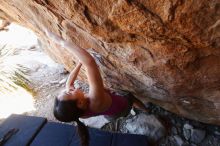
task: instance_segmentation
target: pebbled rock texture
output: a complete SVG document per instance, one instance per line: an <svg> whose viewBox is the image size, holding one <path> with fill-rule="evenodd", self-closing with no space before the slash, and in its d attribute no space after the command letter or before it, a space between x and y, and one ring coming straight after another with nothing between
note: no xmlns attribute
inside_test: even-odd
<svg viewBox="0 0 220 146"><path fill-rule="evenodd" d="M43 28L47 27L51 31L72 42L86 49L88 48L95 58L100 68L105 84L107 88L128 90L132 92L140 99L145 102L152 102L157 104L168 110L188 118L208 123L220 124L220 21L220 0L117 0L62 0L58 1L50 0L0 0L0 17L32 29L39 37L46 51L55 60L65 65L68 70L71 70L75 64L75 59L68 51L53 43L44 36ZM85 80L85 71L82 71L81 78Z"/></svg>
<svg viewBox="0 0 220 146"><path fill-rule="evenodd" d="M149 139L153 141L157 141L163 137L164 137L166 133L166 129L161 122L160 122L158 118L153 115L150 115L140 114L131 119L126 120L126 122L125 126L128 131L128 133L144 135L148 136Z"/></svg>

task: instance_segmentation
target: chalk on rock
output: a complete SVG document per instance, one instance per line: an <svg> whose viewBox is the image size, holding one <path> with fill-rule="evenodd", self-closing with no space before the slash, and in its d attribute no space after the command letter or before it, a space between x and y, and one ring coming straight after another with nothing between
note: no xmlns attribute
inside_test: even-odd
<svg viewBox="0 0 220 146"><path fill-rule="evenodd" d="M153 115L147 115L142 113L130 119L126 120L125 128L127 129L129 133L135 134L139 134L148 136L150 140L156 141L165 136L165 128L159 120Z"/></svg>

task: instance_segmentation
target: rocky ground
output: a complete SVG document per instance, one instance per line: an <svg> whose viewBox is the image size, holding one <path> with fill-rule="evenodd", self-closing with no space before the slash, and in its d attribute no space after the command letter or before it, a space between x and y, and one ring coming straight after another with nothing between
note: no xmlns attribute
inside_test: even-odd
<svg viewBox="0 0 220 146"><path fill-rule="evenodd" d="M151 145L166 146L220 146L220 127L212 125L205 124L180 117L150 103L146 105L150 111L147 113L136 109L132 109L130 114L126 117L122 117L112 121L109 121L102 116L94 117L83 121L89 126L99 128L110 131L126 133L140 134L148 136ZM36 110L27 112L23 114L29 115L45 117L49 120L56 121L52 114L53 103L54 99L58 92L64 88L65 83L68 73L63 67L63 66L54 62L45 54L43 52L37 43L28 47L18 48L20 50L16 57L20 56L22 61L20 63L25 66L29 68L28 75L30 81L31 81L30 85L35 93L33 97L34 101L34 106ZM80 81L75 82L75 87L81 87L84 91L88 91L88 86Z"/></svg>
<svg viewBox="0 0 220 146"><path fill-rule="evenodd" d="M144 113L138 110L135 115L130 114L128 117L118 119L104 126L103 129L112 129L110 130L126 133L131 133L147 135L149 138L152 145L165 146L220 146L220 127L218 126L210 125L191 120L180 117L165 110L153 104L148 105L150 112L148 113Z"/></svg>

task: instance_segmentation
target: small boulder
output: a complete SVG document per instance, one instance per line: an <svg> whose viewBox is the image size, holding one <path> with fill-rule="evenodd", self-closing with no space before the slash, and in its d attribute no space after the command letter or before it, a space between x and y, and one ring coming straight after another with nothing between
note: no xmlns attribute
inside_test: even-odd
<svg viewBox="0 0 220 146"><path fill-rule="evenodd" d="M194 127L189 124L187 122L185 125L184 123L183 130L183 134L185 139L188 140L190 139L191 135L191 131L193 128Z"/></svg>
<svg viewBox="0 0 220 146"><path fill-rule="evenodd" d="M190 141L196 144L197 144L201 143L204 138L205 138L206 132L206 131L199 129L192 129L191 132L191 136Z"/></svg>
<svg viewBox="0 0 220 146"><path fill-rule="evenodd" d="M130 119L126 120L126 124L125 126L129 133L135 134L139 134L148 136L150 140L156 141L165 136L165 128L162 124L158 119L158 118L153 115L147 115L142 113Z"/></svg>

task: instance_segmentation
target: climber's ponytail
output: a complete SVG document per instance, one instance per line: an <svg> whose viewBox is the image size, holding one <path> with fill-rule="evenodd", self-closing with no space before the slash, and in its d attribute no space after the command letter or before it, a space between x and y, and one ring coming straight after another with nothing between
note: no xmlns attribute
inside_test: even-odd
<svg viewBox="0 0 220 146"><path fill-rule="evenodd" d="M86 126L80 121L79 120L79 119L76 120L78 127L77 125L78 130L79 138L80 136L81 145L84 146L89 146L89 132Z"/></svg>
<svg viewBox="0 0 220 146"><path fill-rule="evenodd" d="M56 98L55 97L54 112L54 116L60 121L65 122L69 122L76 121L78 126L77 127L78 131L77 129L80 138L81 144L81 146L89 146L89 133L87 128L83 123L79 121L79 116L80 118L81 114L82 116L84 111L80 109L76 106L76 101L72 100L59 100Z"/></svg>

